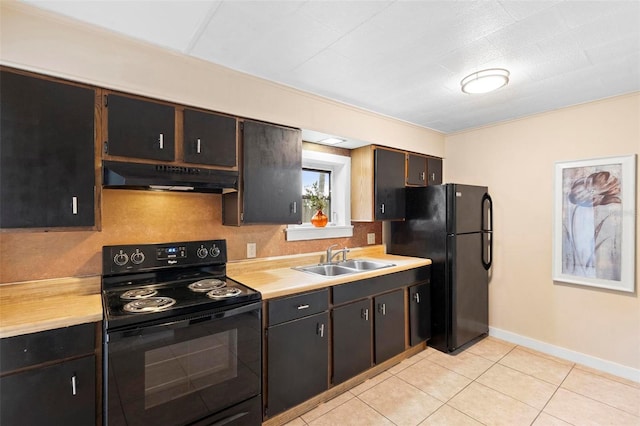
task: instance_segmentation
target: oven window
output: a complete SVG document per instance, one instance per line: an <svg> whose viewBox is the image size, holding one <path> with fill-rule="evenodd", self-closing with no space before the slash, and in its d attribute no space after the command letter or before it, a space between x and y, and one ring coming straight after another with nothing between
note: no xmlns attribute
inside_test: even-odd
<svg viewBox="0 0 640 426"><path fill-rule="evenodd" d="M144 364L145 372L145 410L150 408L222 383L238 376L237 355L237 329L227 331L146 351Z"/></svg>

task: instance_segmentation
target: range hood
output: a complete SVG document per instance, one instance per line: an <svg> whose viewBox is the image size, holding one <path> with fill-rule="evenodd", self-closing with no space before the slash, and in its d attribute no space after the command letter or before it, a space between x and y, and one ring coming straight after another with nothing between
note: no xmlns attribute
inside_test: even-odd
<svg viewBox="0 0 640 426"><path fill-rule="evenodd" d="M238 172L196 167L161 164L134 163L114 161L103 161L103 187L108 188L162 190L169 190L189 192L222 193L237 191L238 187Z"/></svg>

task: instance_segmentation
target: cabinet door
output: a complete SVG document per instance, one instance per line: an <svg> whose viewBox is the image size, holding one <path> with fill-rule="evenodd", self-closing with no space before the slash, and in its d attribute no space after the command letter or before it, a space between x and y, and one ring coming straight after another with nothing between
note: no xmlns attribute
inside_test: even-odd
<svg viewBox="0 0 640 426"><path fill-rule="evenodd" d="M70 426L74 425L83 426L95 424L96 416L95 403L96 399L95 386L95 355L74 360L0 378L0 407L0 425L31 425Z"/></svg>
<svg viewBox="0 0 640 426"><path fill-rule="evenodd" d="M333 385L338 384L370 368L372 364L371 354L372 342L372 324L371 299L367 299L334 309L332 313L333 368Z"/></svg>
<svg viewBox="0 0 640 426"><path fill-rule="evenodd" d="M426 340L431 337L430 316L430 283L425 283L409 287L409 316L410 338L410 345L414 346Z"/></svg>
<svg viewBox="0 0 640 426"><path fill-rule="evenodd" d="M328 332L329 316L328 311L318 314L267 328L267 400L266 415L272 416L296 405L328 389Z"/></svg>
<svg viewBox="0 0 640 426"><path fill-rule="evenodd" d="M375 220L386 220L403 219L405 215L405 153L377 148L376 147L375 154L374 178Z"/></svg>
<svg viewBox="0 0 640 426"><path fill-rule="evenodd" d="M237 167L236 118L187 109L184 109L184 140L183 145L185 162L232 167Z"/></svg>
<svg viewBox="0 0 640 426"><path fill-rule="evenodd" d="M374 324L375 336L375 362L378 364L404 351L405 345L404 291L401 289L374 298L375 320Z"/></svg>
<svg viewBox="0 0 640 426"><path fill-rule="evenodd" d="M406 183L407 185L426 186L427 182L427 159L426 157L414 154L407 154L407 176Z"/></svg>
<svg viewBox="0 0 640 426"><path fill-rule="evenodd" d="M94 120L95 90L2 71L0 75L0 113L1 117L0 168L0 227L9 228L94 226L95 222L94 203L95 170L94 163Z"/></svg>
<svg viewBox="0 0 640 426"><path fill-rule="evenodd" d="M301 130L287 128L268 124L246 121L243 126L243 199L242 222L247 223L300 224L302 219L302 189L301 176L302 172L301 147Z"/></svg>
<svg viewBox="0 0 640 426"><path fill-rule="evenodd" d="M175 150L175 107L148 101L110 94L107 101L108 115L108 138L107 151L109 155L169 161L174 160Z"/></svg>
<svg viewBox="0 0 640 426"><path fill-rule="evenodd" d="M429 158L427 162L427 170L428 178L427 185L438 185L442 184L442 172L443 164L442 159L434 158Z"/></svg>

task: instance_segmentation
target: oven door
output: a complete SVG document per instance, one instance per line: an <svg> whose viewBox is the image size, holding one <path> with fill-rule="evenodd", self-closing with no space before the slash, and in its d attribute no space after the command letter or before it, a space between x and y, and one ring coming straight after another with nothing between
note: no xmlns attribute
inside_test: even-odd
<svg viewBox="0 0 640 426"><path fill-rule="evenodd" d="M162 323L143 326L139 325L116 331L106 330L104 347L105 361L105 425L182 425L194 422L224 411L253 398L259 400L261 389L261 303L258 302L220 312L204 312L185 317L169 319ZM259 413L246 413L245 420L262 418ZM236 415L241 424L247 424Z"/></svg>

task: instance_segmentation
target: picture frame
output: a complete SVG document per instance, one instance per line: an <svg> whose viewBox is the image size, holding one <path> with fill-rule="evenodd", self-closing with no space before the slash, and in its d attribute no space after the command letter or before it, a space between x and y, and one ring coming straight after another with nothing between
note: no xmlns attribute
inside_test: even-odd
<svg viewBox="0 0 640 426"><path fill-rule="evenodd" d="M553 281L563 282L633 293L635 289L636 155L632 155L561 162L555 162L553 245Z"/></svg>

